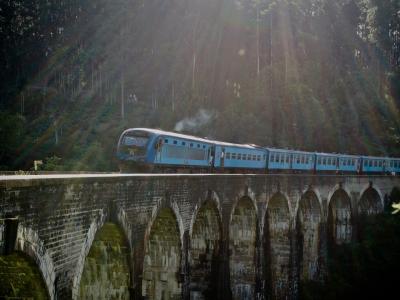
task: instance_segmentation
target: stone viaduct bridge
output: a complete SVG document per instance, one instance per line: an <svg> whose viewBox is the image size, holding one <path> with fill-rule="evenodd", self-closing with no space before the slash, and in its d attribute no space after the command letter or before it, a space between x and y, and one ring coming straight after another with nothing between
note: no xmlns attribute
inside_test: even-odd
<svg viewBox="0 0 400 300"><path fill-rule="evenodd" d="M180 175L94 174L66 175L0 176L0 250L3 254L18 250L31 257L39 269L50 299L204 299L282 299L296 299L299 280L322 280L326 274L327 245L345 243L357 238L358 221L361 214L373 214L381 212L393 189L400 186L400 178L391 176L276 175L260 175L184 174Z"/></svg>

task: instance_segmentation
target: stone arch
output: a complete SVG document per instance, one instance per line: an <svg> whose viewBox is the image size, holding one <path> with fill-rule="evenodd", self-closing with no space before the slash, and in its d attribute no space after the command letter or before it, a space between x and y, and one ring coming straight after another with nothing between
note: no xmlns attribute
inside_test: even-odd
<svg viewBox="0 0 400 300"><path fill-rule="evenodd" d="M350 190L345 186L340 183L338 184L336 184L333 189L329 192L327 200L327 207L329 208L331 200L332 200L334 194L339 190L344 192L348 197L350 200L350 194L351 196ZM329 215L329 210L328 213Z"/></svg>
<svg viewBox="0 0 400 300"><path fill-rule="evenodd" d="M190 274L190 299L210 299L214 297L217 291L216 285L218 277L219 261L221 245L220 245L222 234L221 218L218 207L215 199L210 198L201 202L193 217L190 233L189 264Z"/></svg>
<svg viewBox="0 0 400 300"><path fill-rule="evenodd" d="M232 295L232 299L255 299L255 292L256 270L255 262L257 231L257 215L256 208L252 199L246 196L239 199L233 209L231 214L229 230L229 251L230 255L229 259L230 273L230 282Z"/></svg>
<svg viewBox="0 0 400 300"><path fill-rule="evenodd" d="M370 186L369 185L361 194L360 199L358 203L358 211L360 215L375 215L382 211L383 209L383 200L379 192L374 187Z"/></svg>
<svg viewBox="0 0 400 300"><path fill-rule="evenodd" d="M323 209L323 204L321 195L318 189L315 188L310 185L309 187L303 190L301 195L300 200L304 197L304 195L308 194L310 193L314 195L316 200L318 201L319 209L320 207L321 218L322 218L324 214ZM294 211L294 215L297 216L299 211L300 205L300 201L297 201L295 210ZM297 223L297 218L296 221ZM287 196L286 198L288 198Z"/></svg>
<svg viewBox="0 0 400 300"><path fill-rule="evenodd" d="M319 264L320 260L320 235L322 215L320 202L318 200L317 196L314 191L308 189L302 196L299 202L296 219L297 218L296 226L297 230L297 240L299 264L299 276L300 280L317 280L319 276L319 272L320 268Z"/></svg>
<svg viewBox="0 0 400 300"><path fill-rule="evenodd" d="M203 197L200 198L198 202L195 206L191 220L189 230L189 236L192 236L193 228L197 216L204 203L209 202L213 203L213 204L217 210L219 217L220 222L222 222L222 219L221 214L222 216L221 209L220 200L216 192L212 191L210 191L205 193Z"/></svg>
<svg viewBox="0 0 400 300"><path fill-rule="evenodd" d="M352 216L351 202L349 194L342 188L337 188L328 200L328 239L335 244L349 243L351 240L353 232L353 228L352 223L353 223Z"/></svg>
<svg viewBox="0 0 400 300"><path fill-rule="evenodd" d="M145 237L144 246L143 274L142 279L142 296L148 299L177 299L181 298L180 269L182 245L182 234L180 230L179 220L180 216L176 214L176 210L170 207L161 207L158 211L157 215L151 223L151 227Z"/></svg>
<svg viewBox="0 0 400 300"><path fill-rule="evenodd" d="M267 266L267 285L271 299L284 299L288 296L289 284L290 257L291 255L290 232L290 213L288 201L286 197L282 193L278 192L269 200L266 212L264 235L265 251Z"/></svg>
<svg viewBox="0 0 400 300"><path fill-rule="evenodd" d="M15 249L22 252L26 254L33 259L36 263L47 288L48 296L49 294L50 299L55 299L55 291L54 287L55 277L55 269L54 265L53 260L50 255L45 246L44 242L40 238L38 232L30 227L27 227L20 223L19 222L18 227L16 245Z"/></svg>
<svg viewBox="0 0 400 300"><path fill-rule="evenodd" d="M80 282L79 299L130 299L130 284L131 280L130 263L130 249L124 233L120 227L114 223L106 222L96 233L95 237L85 261Z"/></svg>
<svg viewBox="0 0 400 300"><path fill-rule="evenodd" d="M85 260L89 252L96 235L97 231L102 227L106 219L106 215L103 210L99 210L99 214L94 219L90 225L86 235L86 239L84 244L80 252L73 277L72 284L72 299L79 299L79 287L85 263Z"/></svg>

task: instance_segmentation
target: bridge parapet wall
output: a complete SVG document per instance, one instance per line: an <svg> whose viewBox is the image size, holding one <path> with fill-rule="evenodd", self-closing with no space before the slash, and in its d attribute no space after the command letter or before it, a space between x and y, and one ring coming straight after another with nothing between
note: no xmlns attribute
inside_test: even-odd
<svg viewBox="0 0 400 300"><path fill-rule="evenodd" d="M387 176L332 176L286 175L90 175L25 176L4 176L0 182L0 245L4 248L10 245L32 256L37 263L52 299L66 299L77 298L84 261L96 233L105 221L117 222L124 231L131 250L132 291L138 298L150 292L142 289L153 289L150 294L169 293L169 286L179 287L183 297L194 295L201 298L208 289L201 286L199 276L205 276L204 282L210 282L209 276L214 276L218 283L213 291L222 298L230 294L234 298L254 298L256 294L262 298L278 285L284 286L288 297L295 298L297 291L297 277L302 276L323 277L323 266L315 266L317 259L312 255L324 255L324 251L318 252L317 243L323 250L328 234L337 237L339 241L346 241L346 233L349 227L348 220L354 221L360 212L360 200L368 189L376 191L382 209L393 188L400 185L400 178ZM176 282L166 284L160 273L158 286L143 285L146 254L149 238L154 235L153 225L159 214L165 208L172 210L180 245L168 249L178 249L180 262L176 275ZM213 224L220 218L220 239L218 247L214 243L211 249L218 249L219 258L212 268L209 260L206 268L196 267L195 277L190 275L190 262L198 262L202 257L193 260L193 255L201 250L191 251L195 246L191 244L194 224L203 224L201 229L196 229L196 249L208 251L201 237L202 229L206 240L217 233L211 232L206 218L211 213L201 212L201 223L195 223L198 213L206 200L212 200L215 218L208 223ZM314 249L304 249L305 258L305 264L297 263L297 238L295 232L299 227L307 233L303 240L312 244ZM7 233L7 218L17 218L18 234L14 239ZM274 266L275 257L267 256L278 251L287 267L282 275ZM240 268L240 254L247 263L250 255L254 255L254 268L249 268L249 274L244 274ZM269 206L270 202L278 193L287 203L287 214L282 212L277 204ZM244 197L253 204L255 220L251 221L251 214L239 204ZM240 240L253 242L254 251L241 253ZM349 206L341 199L335 200L338 191L349 196ZM299 202L306 193L312 193L314 201ZM23 245L27 231L31 233L30 248ZM171 218L164 218L160 222L170 222ZM213 268L217 274L207 274ZM278 222L275 227L267 221ZM157 228L162 228L163 224L158 223ZM320 205L320 214L315 213ZM276 288L278 294L283 291ZM329 225L333 233L328 230Z"/></svg>

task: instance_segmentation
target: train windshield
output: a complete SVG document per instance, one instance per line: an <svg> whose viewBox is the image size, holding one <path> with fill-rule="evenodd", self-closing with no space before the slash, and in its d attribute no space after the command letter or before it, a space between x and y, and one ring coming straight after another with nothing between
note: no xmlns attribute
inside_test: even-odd
<svg viewBox="0 0 400 300"><path fill-rule="evenodd" d="M148 138L144 137L132 136L125 136L123 142L124 145L128 146L132 146L143 147L147 144Z"/></svg>
<svg viewBox="0 0 400 300"><path fill-rule="evenodd" d="M140 156L145 155L146 151L146 146L148 142L150 136L146 133L133 131L135 132L129 132L124 135L121 142L121 151L128 154L135 156Z"/></svg>

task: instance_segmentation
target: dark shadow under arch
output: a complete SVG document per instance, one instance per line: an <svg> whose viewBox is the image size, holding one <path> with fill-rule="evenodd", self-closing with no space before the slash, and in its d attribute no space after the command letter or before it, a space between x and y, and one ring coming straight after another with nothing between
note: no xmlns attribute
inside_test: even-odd
<svg viewBox="0 0 400 300"><path fill-rule="evenodd" d="M382 208L380 195L379 194L373 187L368 187L364 192L361 197L358 204L359 212L360 215L375 215L381 212L383 208Z"/></svg>
<svg viewBox="0 0 400 300"><path fill-rule="evenodd" d="M346 243L350 242L352 238L353 230L353 224L351 205L351 201L349 196L343 189L339 189L334 192L329 202L328 213L328 243L331 245Z"/></svg>

